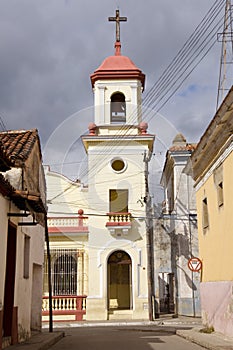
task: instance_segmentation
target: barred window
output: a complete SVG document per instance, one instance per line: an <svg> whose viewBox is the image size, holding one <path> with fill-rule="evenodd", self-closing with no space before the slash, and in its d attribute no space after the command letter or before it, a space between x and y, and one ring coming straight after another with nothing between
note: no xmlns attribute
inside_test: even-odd
<svg viewBox="0 0 233 350"><path fill-rule="evenodd" d="M51 274L52 292L54 296L65 295L77 295L77 269L78 257L79 253L77 250L67 249L53 249L50 251L51 259ZM47 255L45 255L44 278L44 293L47 293L48 291L47 277L48 273L47 259Z"/></svg>
<svg viewBox="0 0 233 350"><path fill-rule="evenodd" d="M67 254L63 254L56 259L54 264L53 273L53 295L76 295L77 291L77 263L73 256L70 254L65 253Z"/></svg>

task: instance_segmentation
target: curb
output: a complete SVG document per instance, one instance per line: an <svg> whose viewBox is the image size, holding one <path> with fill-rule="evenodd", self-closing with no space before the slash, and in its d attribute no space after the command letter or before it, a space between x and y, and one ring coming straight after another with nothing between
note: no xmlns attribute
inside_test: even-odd
<svg viewBox="0 0 233 350"><path fill-rule="evenodd" d="M55 332L51 333L47 333L46 335L46 339L45 340L41 342L41 336L40 339L40 344L39 342L38 347L36 346L35 348L33 345L33 350L45 350L49 349L49 348L60 340L65 336L65 333L63 332ZM45 336L44 332L42 335L43 336ZM32 339L33 341L33 338Z"/></svg>
<svg viewBox="0 0 233 350"><path fill-rule="evenodd" d="M194 328L190 330L177 330L176 333L179 336L186 339L187 340L203 347L210 350L229 349L233 349L233 337L232 339L224 337L224 336L214 332L210 334L201 333L200 330L202 328L198 327L200 328Z"/></svg>
<svg viewBox="0 0 233 350"><path fill-rule="evenodd" d="M58 331L52 332L50 333L46 331L44 332L44 331L31 336L31 338L27 341L13 345L8 348L11 350L21 350L25 349L30 350L47 350L53 345L63 338L66 334L64 332Z"/></svg>

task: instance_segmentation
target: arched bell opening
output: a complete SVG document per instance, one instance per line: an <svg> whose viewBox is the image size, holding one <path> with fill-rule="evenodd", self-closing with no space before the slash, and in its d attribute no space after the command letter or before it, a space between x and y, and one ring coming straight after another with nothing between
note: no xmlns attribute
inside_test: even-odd
<svg viewBox="0 0 233 350"><path fill-rule="evenodd" d="M111 310L117 309L120 310L128 309L132 309L132 261L129 255L125 251L119 250L111 254L108 259L108 309Z"/></svg>
<svg viewBox="0 0 233 350"><path fill-rule="evenodd" d="M114 122L119 123L125 123L126 121L126 106L125 97L123 93L117 92L111 96L111 122L114 123Z"/></svg>

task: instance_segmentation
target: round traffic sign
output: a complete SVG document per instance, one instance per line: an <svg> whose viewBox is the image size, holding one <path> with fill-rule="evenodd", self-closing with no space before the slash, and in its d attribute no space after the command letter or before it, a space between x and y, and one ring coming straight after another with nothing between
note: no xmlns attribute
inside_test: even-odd
<svg viewBox="0 0 233 350"><path fill-rule="evenodd" d="M199 272L202 268L202 262L199 258L195 257L193 257L189 259L188 262L188 266L191 271L195 272Z"/></svg>

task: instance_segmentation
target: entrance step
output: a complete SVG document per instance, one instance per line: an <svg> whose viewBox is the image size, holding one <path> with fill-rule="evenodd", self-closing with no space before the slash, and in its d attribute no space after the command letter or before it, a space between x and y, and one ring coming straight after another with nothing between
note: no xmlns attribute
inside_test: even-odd
<svg viewBox="0 0 233 350"><path fill-rule="evenodd" d="M128 320L132 319L133 315L133 311L131 310L110 310L108 314L108 319L111 320L124 320L128 319Z"/></svg>
<svg viewBox="0 0 233 350"><path fill-rule="evenodd" d="M2 349L4 349L10 346L11 344L11 337L3 337L2 342Z"/></svg>

